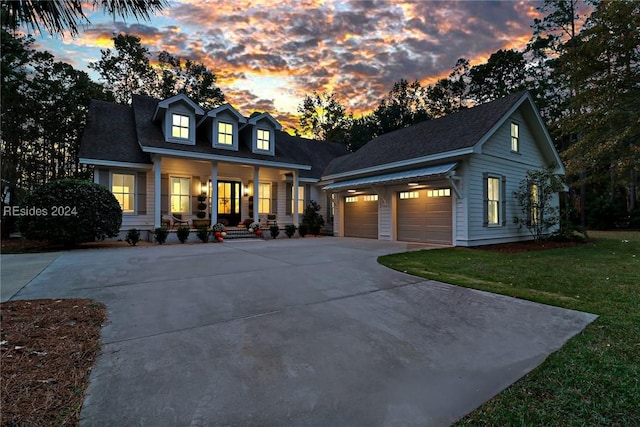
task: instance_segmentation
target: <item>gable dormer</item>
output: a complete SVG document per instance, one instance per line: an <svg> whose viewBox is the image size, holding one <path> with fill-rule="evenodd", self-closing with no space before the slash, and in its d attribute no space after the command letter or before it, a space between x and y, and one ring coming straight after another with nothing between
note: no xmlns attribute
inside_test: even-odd
<svg viewBox="0 0 640 427"><path fill-rule="evenodd" d="M264 154L274 156L275 154L275 131L279 131L282 127L279 122L272 117L269 113L255 113L248 119L248 124L251 125L251 142L252 152L256 154Z"/></svg>
<svg viewBox="0 0 640 427"><path fill-rule="evenodd" d="M191 145L195 145L196 137L196 124L198 119L204 115L204 111L193 101L183 94L180 94L158 102L153 118L154 121L160 121L164 137L167 142Z"/></svg>
<svg viewBox="0 0 640 427"><path fill-rule="evenodd" d="M199 124L205 122L210 122L210 126L208 129L208 136L213 148L218 148L238 151L239 147L239 125L247 123L247 119L229 104L225 104L215 109L209 111Z"/></svg>

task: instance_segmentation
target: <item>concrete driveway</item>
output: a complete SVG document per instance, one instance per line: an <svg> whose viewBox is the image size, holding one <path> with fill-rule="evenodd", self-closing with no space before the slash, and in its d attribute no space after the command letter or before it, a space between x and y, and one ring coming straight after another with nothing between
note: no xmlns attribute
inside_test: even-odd
<svg viewBox="0 0 640 427"><path fill-rule="evenodd" d="M595 318L595 316L425 280L387 269L375 261L379 255L419 248L415 245L346 238L308 238L204 244L139 247L62 252L13 297L19 299L78 297L94 298L107 304L109 320L102 333L103 349L93 372L81 416L83 425L195 426L232 425L255 426L445 426L469 412L534 368ZM3 271L11 259L2 256Z"/></svg>

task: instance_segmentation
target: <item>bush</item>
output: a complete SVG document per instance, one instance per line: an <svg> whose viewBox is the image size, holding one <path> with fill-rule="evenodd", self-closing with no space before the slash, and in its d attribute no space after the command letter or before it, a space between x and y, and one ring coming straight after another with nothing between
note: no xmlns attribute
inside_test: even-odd
<svg viewBox="0 0 640 427"><path fill-rule="evenodd" d="M177 229L177 237L181 244L186 242L190 233L190 231L189 227L182 227L182 226Z"/></svg>
<svg viewBox="0 0 640 427"><path fill-rule="evenodd" d="M296 227L294 224L287 224L285 227L285 233L287 237L291 238L295 233L297 228Z"/></svg>
<svg viewBox="0 0 640 427"><path fill-rule="evenodd" d="M160 227L155 229L154 233L154 237L158 244L163 244L165 243L168 236L169 232L166 228Z"/></svg>
<svg viewBox="0 0 640 427"><path fill-rule="evenodd" d="M26 211L26 215L19 218L19 226L23 235L29 239L42 240L48 240L68 246L117 236L122 222L122 211L116 198L106 187L87 181L76 179L63 179L50 182L39 187L26 197L22 206Z"/></svg>
<svg viewBox="0 0 640 427"><path fill-rule="evenodd" d="M308 232L308 226L304 223L303 223L299 225L298 230L299 235L304 238Z"/></svg>
<svg viewBox="0 0 640 427"><path fill-rule="evenodd" d="M135 228L133 228L128 230L125 241L131 245L132 246L134 246L139 242L140 238L140 231Z"/></svg>
<svg viewBox="0 0 640 427"><path fill-rule="evenodd" d="M270 226L270 233L272 238L275 239L276 239L280 232L279 230L279 226L276 224Z"/></svg>
<svg viewBox="0 0 640 427"><path fill-rule="evenodd" d="M304 212L303 216L302 223L308 226L308 228L312 233L315 237L319 234L322 227L325 223L324 218L318 213L321 209L321 206L315 201L311 200Z"/></svg>
<svg viewBox="0 0 640 427"><path fill-rule="evenodd" d="M198 228L196 234L199 239L204 243L206 243L209 241L209 237L210 233L208 229L209 228L203 227L202 228Z"/></svg>

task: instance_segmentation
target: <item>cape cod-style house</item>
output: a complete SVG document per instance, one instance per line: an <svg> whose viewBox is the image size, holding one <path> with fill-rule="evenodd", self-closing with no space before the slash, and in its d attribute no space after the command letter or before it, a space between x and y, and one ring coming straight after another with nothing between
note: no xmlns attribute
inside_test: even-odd
<svg viewBox="0 0 640 427"><path fill-rule="evenodd" d="M555 174L564 174L562 163L530 94L522 92L434 120L422 122L375 138L355 153L349 153L339 144L319 142L288 135L269 113L260 113L245 117L227 103L207 113L183 94L164 100L135 96L130 106L92 100L80 151L80 162L95 166L94 181L113 190L123 209L123 231L133 227L149 230L161 226L163 215L176 215L183 219L195 218L198 211L198 195L205 194L207 202L206 216L212 224L224 218L233 226L246 218L263 221L268 217L276 217L279 224L299 224L304 208L310 200L317 200L323 209L322 213L334 235L463 246L472 246L529 239L531 235L512 221L521 209L512 195L529 170L555 165Z"/></svg>

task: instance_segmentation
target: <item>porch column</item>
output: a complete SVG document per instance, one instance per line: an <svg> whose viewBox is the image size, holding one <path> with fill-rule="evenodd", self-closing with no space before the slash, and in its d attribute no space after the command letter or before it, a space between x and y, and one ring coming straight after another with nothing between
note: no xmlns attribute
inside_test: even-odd
<svg viewBox="0 0 640 427"><path fill-rule="evenodd" d="M294 202L293 211L293 223L297 226L299 226L299 214L298 210L299 202L298 204L299 196L299 174L297 170L293 170L293 198Z"/></svg>
<svg viewBox="0 0 640 427"><path fill-rule="evenodd" d="M254 221L258 222L259 220L259 166L254 166L253 183L253 203Z"/></svg>
<svg viewBox="0 0 640 427"><path fill-rule="evenodd" d="M210 193L211 200L211 205L210 220L211 226L217 223L218 195L218 183L217 179L218 171L218 163L215 161L211 161L211 195Z"/></svg>
<svg viewBox="0 0 640 427"><path fill-rule="evenodd" d="M154 168L154 228L158 228L161 227L161 162L161 156L154 156L153 160Z"/></svg>

